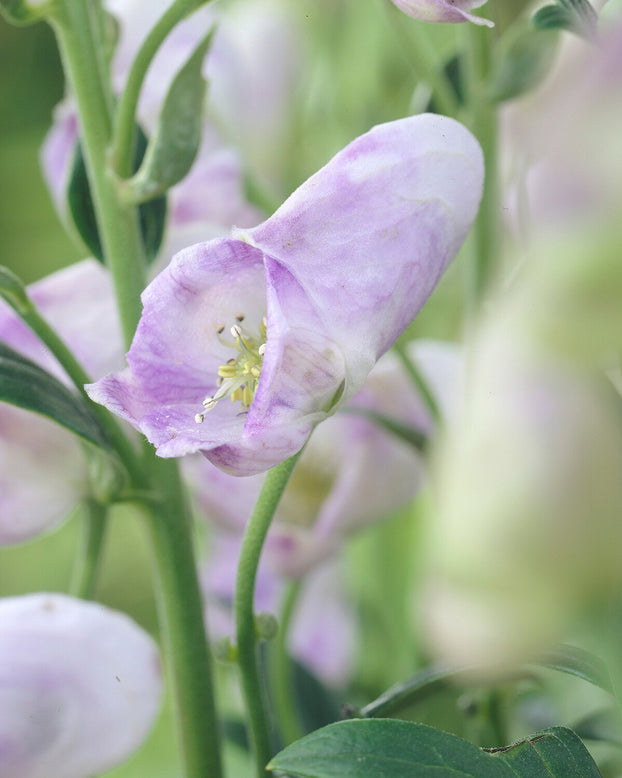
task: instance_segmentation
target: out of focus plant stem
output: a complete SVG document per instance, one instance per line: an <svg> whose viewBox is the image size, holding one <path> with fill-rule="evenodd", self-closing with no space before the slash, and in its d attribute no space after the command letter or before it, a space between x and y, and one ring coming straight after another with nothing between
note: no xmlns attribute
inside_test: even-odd
<svg viewBox="0 0 622 778"><path fill-rule="evenodd" d="M176 464L158 459L145 447L143 463L147 476L133 478L135 489L153 488L155 498L147 504L144 514L153 552L160 621L174 700L185 778L218 778L221 774L219 737L212 686L211 663L203 619L203 607L198 583L190 522ZM130 346L141 312L140 294L145 284L145 258L136 208L120 203L108 159L114 118L109 79L100 52L104 51L97 5L60 0L52 20L67 77L78 108L82 147L105 259L113 277L125 343ZM174 7L184 16L191 4L177 2ZM141 88L136 77L135 88Z"/></svg>

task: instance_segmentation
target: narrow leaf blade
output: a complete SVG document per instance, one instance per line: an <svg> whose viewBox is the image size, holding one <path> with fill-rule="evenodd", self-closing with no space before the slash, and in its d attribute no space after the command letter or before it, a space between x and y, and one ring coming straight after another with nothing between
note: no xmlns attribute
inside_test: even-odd
<svg viewBox="0 0 622 778"><path fill-rule="evenodd" d="M202 75L202 65L213 36L212 32L200 43L173 80L165 99L154 134L149 143L142 165L134 177L127 182L127 197L133 202L142 202L164 193L169 188L183 179L190 170L198 151L201 140L203 121L203 106L206 88L206 82Z"/></svg>
<svg viewBox="0 0 622 778"><path fill-rule="evenodd" d="M0 400L43 415L59 424L84 439L103 448L107 447L105 436L83 400L74 394L55 378L37 365L11 349L0 341Z"/></svg>

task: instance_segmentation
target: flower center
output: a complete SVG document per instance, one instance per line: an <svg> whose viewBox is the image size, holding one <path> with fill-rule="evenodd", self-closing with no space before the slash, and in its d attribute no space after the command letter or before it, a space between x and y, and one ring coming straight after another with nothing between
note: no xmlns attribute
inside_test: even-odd
<svg viewBox="0 0 622 778"><path fill-rule="evenodd" d="M224 364L218 367L218 388L214 396L208 395L203 401L204 411L195 415L196 423L202 423L206 413L215 407L219 400L229 396L232 402L240 401L246 409L252 404L260 379L267 334L267 322L265 316L261 321L258 335L251 334L241 326L245 316L241 314L236 316L237 323L229 329L234 342L227 341L221 337L225 329L225 325L220 325L217 330L218 338L222 344L237 351L237 356L231 358Z"/></svg>

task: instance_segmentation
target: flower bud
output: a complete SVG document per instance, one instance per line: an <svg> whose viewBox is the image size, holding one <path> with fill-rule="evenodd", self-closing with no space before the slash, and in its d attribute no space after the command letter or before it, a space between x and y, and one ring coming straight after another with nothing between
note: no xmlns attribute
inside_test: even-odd
<svg viewBox="0 0 622 778"><path fill-rule="evenodd" d="M467 13L470 9L477 8L485 4L486 0L391 0L399 9L416 19L431 22L462 22L469 21L481 25L494 26L490 20Z"/></svg>
<svg viewBox="0 0 622 778"><path fill-rule="evenodd" d="M619 551L622 535L619 518L622 510L622 421L612 387L582 364L543 353L507 311L492 319L478 340L470 370L465 406L458 422L451 428L438 456L436 488L437 504L430 525L426 557L428 568L424 599L424 620L433 650L445 660L477 665L488 675L539 653L561 637L569 622L586 612L593 602L606 596L620 581Z"/></svg>
<svg viewBox="0 0 622 778"><path fill-rule="evenodd" d="M0 600L0 740L2 747L0 778L85 778L105 771L129 756L143 741L160 706L161 692L161 674L157 649L152 639L127 617L95 603L76 600L63 595L40 593Z"/></svg>

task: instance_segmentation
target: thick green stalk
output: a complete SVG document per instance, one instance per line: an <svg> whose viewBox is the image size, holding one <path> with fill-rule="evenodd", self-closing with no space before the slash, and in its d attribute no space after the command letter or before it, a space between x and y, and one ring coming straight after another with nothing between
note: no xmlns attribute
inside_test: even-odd
<svg viewBox="0 0 622 778"><path fill-rule="evenodd" d="M152 548L160 625L176 713L178 736L181 743L185 778L218 778L222 775L219 726L216 713L212 675L212 659L206 637L202 599L197 576L191 521L176 463L171 461L154 458L152 473L159 486L163 501L149 506L144 516Z"/></svg>
<svg viewBox="0 0 622 778"><path fill-rule="evenodd" d="M241 673L242 687L249 719L248 725L252 749L255 761L257 778L262 778L267 775L265 767L273 755L264 689L260 672L254 614L254 594L256 577L263 545L278 504L299 456L300 452L268 472L244 535L238 566L234 604L239 669Z"/></svg>
<svg viewBox="0 0 622 778"><path fill-rule="evenodd" d="M141 313L140 294L145 285L146 261L138 223L138 214L135 208L121 205L117 197L115 181L107 162L112 130L112 119L108 96L110 87L103 81L100 57L95 53L103 46L96 34L97 25L92 4L81 0L58 0L58 12L53 21L66 76L77 104L82 147L105 259L113 277L125 343L129 347Z"/></svg>
<svg viewBox="0 0 622 778"><path fill-rule="evenodd" d="M146 523L153 550L161 629L180 738L185 778L221 778L220 741L215 707L211 665L192 539L192 531L176 464L172 461L158 460L149 448L143 463L150 477L148 481L136 476L133 484L140 492L152 486L155 499L145 502ZM104 82L98 50L102 44L97 35L96 6L82 0L58 0L57 13L53 21L66 73L77 103L83 152L105 258L113 277L126 346L131 343L141 312L140 294L144 286L146 264L136 208L119 203L114 176L107 163L112 131L112 120L108 98L109 86Z"/></svg>
<svg viewBox="0 0 622 778"><path fill-rule="evenodd" d="M132 163L137 104L146 73L154 57L164 40L175 26L189 14L210 0L176 0L164 13L147 36L133 62L122 93L115 119L111 156L111 163L119 177L126 178L132 174Z"/></svg>

